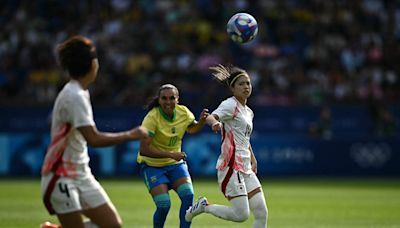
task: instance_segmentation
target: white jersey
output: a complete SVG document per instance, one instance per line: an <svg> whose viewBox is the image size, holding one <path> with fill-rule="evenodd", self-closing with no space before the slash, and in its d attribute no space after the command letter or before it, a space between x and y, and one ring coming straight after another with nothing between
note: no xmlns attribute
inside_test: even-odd
<svg viewBox="0 0 400 228"><path fill-rule="evenodd" d="M223 128L221 132L222 136L221 153L218 159L216 168L222 171L225 167L229 166L236 170L246 173L251 173L251 162L250 141L250 137L253 127L253 121L254 113L247 105L243 106L235 97L230 97L222 102L217 109L211 113L219 117L219 121L223 123Z"/></svg>
<svg viewBox="0 0 400 228"><path fill-rule="evenodd" d="M94 126L93 113L88 90L83 90L78 81L72 80L67 83L57 97L53 108L52 115L51 138L51 143L48 148L42 168L42 175L52 172L59 176L72 177L72 178L84 176L90 174L88 150L86 140L77 128L84 126Z"/></svg>

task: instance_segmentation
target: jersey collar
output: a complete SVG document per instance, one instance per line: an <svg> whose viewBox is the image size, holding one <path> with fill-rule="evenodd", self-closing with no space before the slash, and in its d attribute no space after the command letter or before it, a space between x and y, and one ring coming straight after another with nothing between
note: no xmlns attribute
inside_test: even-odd
<svg viewBox="0 0 400 228"><path fill-rule="evenodd" d="M176 117L176 109L174 109L172 118L169 118L167 114L163 111L161 107L159 107L159 111L162 117L169 122L171 122L175 121Z"/></svg>

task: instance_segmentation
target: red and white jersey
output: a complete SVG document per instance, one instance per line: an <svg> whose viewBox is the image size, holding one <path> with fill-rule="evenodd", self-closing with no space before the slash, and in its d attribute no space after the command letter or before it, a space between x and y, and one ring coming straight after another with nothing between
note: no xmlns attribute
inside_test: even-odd
<svg viewBox="0 0 400 228"><path fill-rule="evenodd" d="M42 168L42 175L51 172L53 172L58 175L72 178L86 176L84 175L90 174L88 150L86 140L77 128L84 126L94 126L95 124L88 90L83 90L78 81L72 80L67 83L57 96L52 113L51 138L51 142L48 148Z"/></svg>
<svg viewBox="0 0 400 228"><path fill-rule="evenodd" d="M216 167L218 170L222 170L226 167L229 166L236 170L246 173L251 173L251 162L250 141L250 137L253 127L253 121L254 113L247 105L243 106L235 97L230 97L222 102L217 109L212 112L212 114L217 115L221 123L223 123L223 128L221 131L222 136L221 153L218 159Z"/></svg>

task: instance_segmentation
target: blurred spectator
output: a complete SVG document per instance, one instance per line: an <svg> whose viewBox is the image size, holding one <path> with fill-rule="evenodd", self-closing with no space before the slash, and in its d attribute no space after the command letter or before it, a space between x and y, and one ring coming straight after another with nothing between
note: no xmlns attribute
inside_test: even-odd
<svg viewBox="0 0 400 228"><path fill-rule="evenodd" d="M327 140L328 140L332 139L333 135L332 126L332 120L331 111L329 107L325 106L321 108L318 120L315 122L311 123L308 130L309 135L313 137L320 138Z"/></svg>
<svg viewBox="0 0 400 228"><path fill-rule="evenodd" d="M372 120L373 126L373 134L377 137L379 138L394 137L396 133L396 125L394 116L392 114L385 105L381 102L371 102L370 107L370 115Z"/></svg>
<svg viewBox="0 0 400 228"><path fill-rule="evenodd" d="M99 81L92 89L93 103L111 105L142 105L153 87L165 83L172 82L181 88L182 97L200 105L210 101L207 105L215 105L213 97L220 92L218 87L208 87L211 77L205 70L209 66L221 63L231 63L247 69L255 79L253 99L256 105L290 105L305 104L320 105L326 102L345 104L366 102L370 95L391 103L398 103L400 96L399 67L396 61L400 54L400 4L395 1L365 0L356 1L286 0L252 1L241 0L223 1L150 1L104 0L98 1L6 0L0 2L0 104L25 105L50 105L61 86L65 81L61 73L55 70L56 61L53 55L54 45L68 36L82 34L94 40L102 57ZM226 36L226 23L230 16L240 10L253 14L259 23L259 35L253 42L243 45L233 44Z"/></svg>

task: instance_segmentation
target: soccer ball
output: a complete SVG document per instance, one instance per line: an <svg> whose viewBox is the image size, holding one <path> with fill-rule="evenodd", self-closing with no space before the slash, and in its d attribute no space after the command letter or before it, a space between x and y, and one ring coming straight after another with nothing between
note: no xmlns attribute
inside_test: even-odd
<svg viewBox="0 0 400 228"><path fill-rule="evenodd" d="M231 17L227 24L227 32L230 38L235 42L240 44L248 42L254 39L258 32L258 26L257 22L253 16L249 14L245 13L237 13Z"/></svg>

